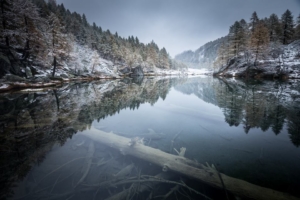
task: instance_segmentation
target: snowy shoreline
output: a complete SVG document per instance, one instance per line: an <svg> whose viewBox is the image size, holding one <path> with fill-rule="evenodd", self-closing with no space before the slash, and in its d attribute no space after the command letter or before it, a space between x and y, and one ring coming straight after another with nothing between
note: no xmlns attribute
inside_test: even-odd
<svg viewBox="0 0 300 200"><path fill-rule="evenodd" d="M0 93L10 92L15 90L18 91L34 91L46 89L51 89L55 88L60 87L65 83L80 81L84 82L86 81L109 80L121 79L126 78L134 78L139 76L132 77L125 75L104 75L96 76L87 74L87 75L75 77L76 78L70 78L56 77L52 78L50 77L48 81L41 79L43 81L36 81L28 79L20 79L16 81L14 80L9 81L4 79L0 80ZM184 71L176 70L158 70L154 72L148 73L144 73L144 77L152 77L150 76L159 77L171 77L175 76L180 77L192 76L207 75L212 75L212 71L192 69L189 69ZM8 77L11 77L16 78L12 75Z"/></svg>

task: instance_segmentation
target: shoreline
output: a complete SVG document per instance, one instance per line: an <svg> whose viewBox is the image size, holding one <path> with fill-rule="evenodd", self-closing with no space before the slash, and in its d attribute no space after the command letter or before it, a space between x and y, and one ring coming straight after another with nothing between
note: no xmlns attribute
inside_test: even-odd
<svg viewBox="0 0 300 200"><path fill-rule="evenodd" d="M212 74L202 73L187 73L183 74L181 73L177 73L177 71L172 72L174 73L146 73L142 76L130 76L126 75L120 76L84 76L76 78L72 78L52 77L43 77L45 78L49 78L49 81L36 81L33 79L23 79L19 81L16 81L0 80L0 93L7 93L17 91L24 91L27 89L38 91L46 89L54 89L58 87L62 87L64 83L69 83L78 81L83 82L87 81L89 82L93 81L110 80L114 80L128 78L133 79L131 78L146 77L164 77L168 76L169 77L173 76L182 77L190 76L205 75L210 75Z"/></svg>

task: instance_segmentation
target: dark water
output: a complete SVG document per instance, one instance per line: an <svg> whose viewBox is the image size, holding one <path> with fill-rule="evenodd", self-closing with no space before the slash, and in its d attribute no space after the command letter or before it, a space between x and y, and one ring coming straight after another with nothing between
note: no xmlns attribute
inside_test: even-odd
<svg viewBox="0 0 300 200"><path fill-rule="evenodd" d="M223 189L216 189L178 174L170 172L163 173L162 168L127 155L123 155L121 151L89 139L84 134L97 129L130 138L144 138L144 144L174 155L182 147L186 148L185 157L198 162L213 164L222 173L261 186L270 188L300 197L298 189L300 185L300 82L290 80L286 82L270 81L243 81L231 79L220 80L209 77L197 77L195 78L148 78L133 80L128 79L88 83L72 83L59 88L33 92L16 92L9 94L0 94L0 168L1 178L0 199L206 199L186 188L175 183L182 183L214 199L226 199ZM140 180L158 175L173 183L161 182L153 182L141 183ZM238 198L232 194L229 194L228 199Z"/></svg>

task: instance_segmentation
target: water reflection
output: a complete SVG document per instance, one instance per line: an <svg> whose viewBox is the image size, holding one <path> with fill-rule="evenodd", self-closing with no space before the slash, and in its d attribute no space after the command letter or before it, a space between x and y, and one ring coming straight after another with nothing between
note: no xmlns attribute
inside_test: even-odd
<svg viewBox="0 0 300 200"><path fill-rule="evenodd" d="M109 168L117 175L121 163L124 168L131 166L132 160L125 158L117 151L100 145L79 136L76 133L102 127L102 121L111 126L107 131L121 132L127 137L138 136L150 127L163 133L163 139L155 142L148 138L147 144L173 154L175 148L187 147L186 157L196 159L202 163L208 162L213 163L229 175L238 176L248 181L266 186L272 185L255 177L264 176L268 179L276 169L269 170L270 174L262 172L267 167L275 165L285 167L291 174L284 174L288 180L297 169L298 164L291 167L290 157L286 157L287 161L284 166L277 158L278 152L270 152L278 146L273 144L267 147L252 144L256 141L249 139L241 140L238 136L247 134L235 130L239 135L222 133L227 127L236 128L242 126L242 130L250 136L254 130L271 131L280 136L287 132L293 144L298 147L300 143L300 98L299 83L295 81L286 82L268 81L243 81L231 79L215 79L211 77L200 77L187 79L169 78L153 78L113 80L88 83L77 83L67 84L60 88L41 91L5 94L0 94L0 160L1 176L0 199L4 199L10 195L23 194L32 186L25 185L21 192L13 186L19 181L36 185L40 182L36 179L43 174L56 175L40 188L47 188L47 192L73 190L81 179L82 175L76 174L84 160L94 166L89 173L89 180L96 182L95 174L103 180L108 178L105 174ZM219 122L218 115L207 109L207 104L212 104L221 108L226 124ZM134 162L137 167L154 175L160 173L161 169L154 169L149 167L148 163ZM72 176L70 188L56 188L57 184ZM65 164L67 160L72 161L72 165L58 173L54 169ZM279 182L273 181L277 183L276 189L296 193L294 189L288 185L283 189ZM296 181L284 180L293 186L297 186ZM112 162L103 169L103 164L107 162L114 158ZM73 196L69 193L64 196L57 196L58 199ZM93 152L93 162L90 162L89 152ZM189 98L183 98L181 93L189 94ZM152 106L141 109L142 105L148 104ZM139 172L133 169L133 175L138 176ZM195 94L198 98L193 99L190 94ZM249 173L249 167L256 169ZM245 154L249 154L249 158L245 159ZM132 111L136 112L128 113L126 109ZM277 175L279 180L283 175ZM289 153L293 156L297 152ZM43 193L46 197L50 193ZM181 92L176 92L172 87ZM204 103L198 101L203 99Z"/></svg>
<svg viewBox="0 0 300 200"><path fill-rule="evenodd" d="M69 84L55 90L49 90L25 93L19 92L8 94L1 94L0 99L0 148L1 154L0 161L1 175L0 186L0 200L12 194L12 187L17 180L23 180L34 165L39 165L44 159L47 153L58 143L62 146L68 138L72 138L75 133L90 128L92 123L95 119L100 120L119 112L125 108L138 109L140 105L147 102L153 104L157 101L160 97L164 99L172 85L181 80L171 79L123 79L125 80L104 81L89 83L75 83Z"/></svg>
<svg viewBox="0 0 300 200"><path fill-rule="evenodd" d="M222 109L226 122L230 126L236 126L243 125L244 131L247 135L251 129L259 128L264 132L270 129L277 135L281 133L286 125L288 133L292 142L295 146L299 147L300 143L300 82L291 80L286 82L274 81L249 80L247 81L231 79L218 79L208 78L206 79L189 79L186 84L176 86L176 89L186 94L194 94L204 101L214 104Z"/></svg>

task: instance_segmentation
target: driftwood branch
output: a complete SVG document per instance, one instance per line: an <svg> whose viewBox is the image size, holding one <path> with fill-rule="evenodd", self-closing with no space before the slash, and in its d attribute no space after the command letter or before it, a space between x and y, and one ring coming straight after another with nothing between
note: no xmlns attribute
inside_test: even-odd
<svg viewBox="0 0 300 200"><path fill-rule="evenodd" d="M135 157L155 164L164 168L165 169L176 172L195 179L217 188L223 189L225 184L227 190L232 193L241 197L260 200L299 200L299 198L294 197L288 194L267 188L255 185L245 181L231 177L221 173L218 173L218 171L211 167L204 166L194 162L186 158L166 153L160 150L149 147L142 144L137 143L133 146L127 145L130 144L130 139L125 137L119 136L113 133L108 133L94 128L90 128L92 129L80 133L96 141L109 146L116 149L120 150L121 153L125 155L130 155ZM224 183L222 185L221 179Z"/></svg>

